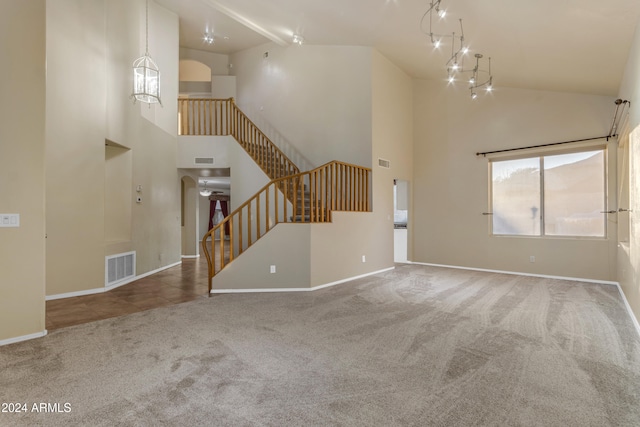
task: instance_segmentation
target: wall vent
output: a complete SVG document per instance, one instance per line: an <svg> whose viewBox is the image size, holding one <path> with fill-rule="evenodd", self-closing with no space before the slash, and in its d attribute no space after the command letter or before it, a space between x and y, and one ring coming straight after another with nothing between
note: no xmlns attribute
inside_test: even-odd
<svg viewBox="0 0 640 427"><path fill-rule="evenodd" d="M387 169L390 168L390 161L385 159L379 158L378 159L378 164L380 167L387 168Z"/></svg>
<svg viewBox="0 0 640 427"><path fill-rule="evenodd" d="M105 258L105 287L111 287L126 281L135 277L136 255L136 251L107 256Z"/></svg>
<svg viewBox="0 0 640 427"><path fill-rule="evenodd" d="M197 165L213 165L214 163L214 158L212 157L197 157L194 159L194 163Z"/></svg>

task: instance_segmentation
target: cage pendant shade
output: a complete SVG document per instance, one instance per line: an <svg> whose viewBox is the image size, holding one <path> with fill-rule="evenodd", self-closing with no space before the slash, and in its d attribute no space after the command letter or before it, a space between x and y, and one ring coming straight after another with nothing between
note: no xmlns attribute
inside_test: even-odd
<svg viewBox="0 0 640 427"><path fill-rule="evenodd" d="M161 104L160 91L160 72L156 64L147 52L145 55L135 60L133 64L134 76L134 88L132 96L134 97L134 101L139 101L151 104L153 103L157 103Z"/></svg>
<svg viewBox="0 0 640 427"><path fill-rule="evenodd" d="M135 60L133 64L134 80L134 86L132 95L134 102L139 101L150 104L157 103L161 105L160 92L160 72L158 66L149 54L148 43L149 39L148 34L149 21L148 6L149 0L145 0L145 54L141 57Z"/></svg>

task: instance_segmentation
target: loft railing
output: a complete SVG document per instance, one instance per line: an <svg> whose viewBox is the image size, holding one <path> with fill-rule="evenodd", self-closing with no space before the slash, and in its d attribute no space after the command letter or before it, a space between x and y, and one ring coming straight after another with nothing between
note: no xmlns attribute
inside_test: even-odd
<svg viewBox="0 0 640 427"><path fill-rule="evenodd" d="M204 236L201 243L209 267L209 293L212 288L212 278L220 271L279 223L317 223L330 222L333 211L371 212L371 169L337 161L333 161L310 171L272 180L251 198L232 212ZM219 240L214 240L217 231L219 235Z"/></svg>
<svg viewBox="0 0 640 427"><path fill-rule="evenodd" d="M233 136L262 169L271 180L300 173L299 169L260 129L237 107L233 98L225 99L191 98L180 98L178 102L178 135L207 136Z"/></svg>

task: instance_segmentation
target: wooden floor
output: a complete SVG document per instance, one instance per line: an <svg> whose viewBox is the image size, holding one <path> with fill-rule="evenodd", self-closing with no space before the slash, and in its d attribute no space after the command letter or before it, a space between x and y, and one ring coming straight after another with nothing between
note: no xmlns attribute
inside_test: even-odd
<svg viewBox="0 0 640 427"><path fill-rule="evenodd" d="M46 329L50 331L56 329L124 315L159 307L190 301L198 298L207 297L207 264L204 256L196 259L183 259L181 265L168 269L120 287L105 293L48 301L46 303Z"/></svg>

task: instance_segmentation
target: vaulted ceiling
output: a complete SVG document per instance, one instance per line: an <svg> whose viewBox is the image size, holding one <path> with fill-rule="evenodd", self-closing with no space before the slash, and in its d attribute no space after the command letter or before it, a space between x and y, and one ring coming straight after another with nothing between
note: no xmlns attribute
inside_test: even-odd
<svg viewBox="0 0 640 427"><path fill-rule="evenodd" d="M463 19L464 35L472 54L479 53L491 58L492 69L497 89L501 86L598 94L616 96L640 14L640 0L441 0L441 8L448 10L445 19L434 18L432 27L433 33L444 34L459 33L459 19ZM373 47L415 79L446 79L445 64L451 53L450 41L436 50L425 33L429 31L428 23L421 25L421 19L429 7L430 1L424 0L154 0L159 4L178 14L180 18L180 44L184 47L228 54L272 41L282 45L291 45L293 33L303 35L306 45L348 45ZM215 43L208 45L202 39L206 30L214 33Z"/></svg>

